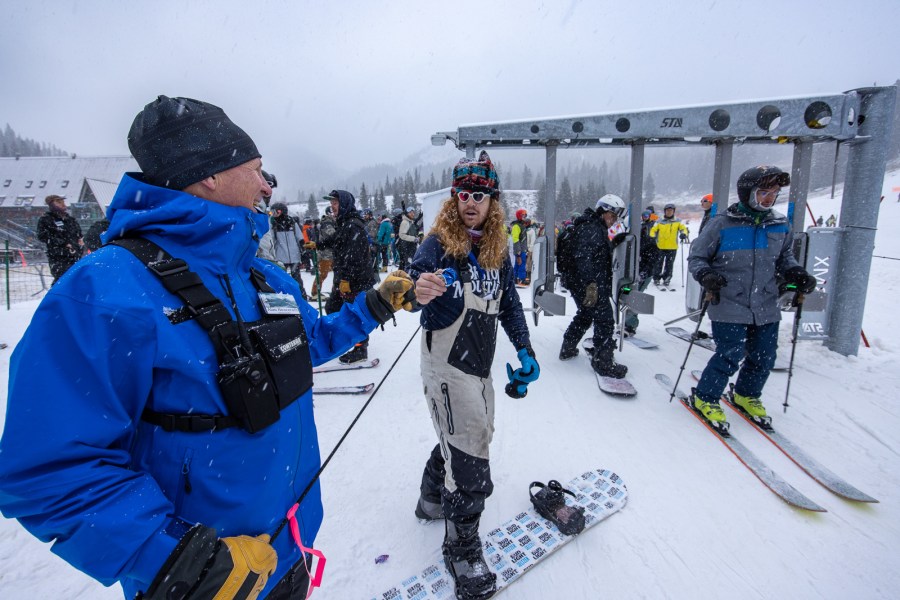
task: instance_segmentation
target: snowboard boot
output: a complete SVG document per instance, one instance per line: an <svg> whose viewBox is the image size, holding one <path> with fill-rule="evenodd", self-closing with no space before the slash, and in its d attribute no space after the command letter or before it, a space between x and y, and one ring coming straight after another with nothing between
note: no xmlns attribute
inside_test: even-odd
<svg viewBox="0 0 900 600"><path fill-rule="evenodd" d="M415 515L422 523L427 523L445 519L443 512L441 502L431 502L420 495L415 511Z"/></svg>
<svg viewBox="0 0 900 600"><path fill-rule="evenodd" d="M350 364L367 360L368 356L367 351L367 345L363 344L357 344L350 351L339 357L339 362L345 364Z"/></svg>
<svg viewBox="0 0 900 600"><path fill-rule="evenodd" d="M727 423L725 414L718 402L706 402L701 399L695 394L693 396L693 406L709 422L714 425L724 424Z"/></svg>
<svg viewBox="0 0 900 600"><path fill-rule="evenodd" d="M564 361L569 360L578 356L579 352L577 345L570 345L564 342L560 351L559 356L559 360Z"/></svg>
<svg viewBox="0 0 900 600"><path fill-rule="evenodd" d="M592 367L600 376L618 379L623 379L626 375L628 370L627 366L615 362L611 352L607 353L596 353L591 362Z"/></svg>
<svg viewBox="0 0 900 600"><path fill-rule="evenodd" d="M669 288L670 287L670 279L667 279L663 281L663 287Z"/></svg>
<svg viewBox="0 0 900 600"><path fill-rule="evenodd" d="M734 404L744 410L747 414L756 419L763 419L767 417L766 411L763 405L759 399L741 395L735 392L733 395L733 400Z"/></svg>
<svg viewBox="0 0 900 600"><path fill-rule="evenodd" d="M460 600L484 600L493 596L496 591L496 575L491 572L483 556L482 545L478 532L480 517L475 517L472 523L459 523L447 520L445 538L442 549L445 564L455 584L456 597Z"/></svg>

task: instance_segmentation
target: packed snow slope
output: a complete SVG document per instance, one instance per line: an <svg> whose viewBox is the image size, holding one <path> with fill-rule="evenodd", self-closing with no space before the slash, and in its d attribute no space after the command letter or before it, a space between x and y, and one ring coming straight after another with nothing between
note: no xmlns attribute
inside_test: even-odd
<svg viewBox="0 0 900 600"><path fill-rule="evenodd" d="M870 506L842 500L812 480L758 433L729 411L733 433L793 486L829 511L819 514L791 508L762 485L725 447L652 380L656 372L676 377L688 345L664 333L662 323L684 313L682 292L656 292L656 314L642 317L639 336L659 344L659 350L640 350L627 343L620 358L639 393L633 400L616 399L600 393L585 356L563 363L557 359L562 334L571 317L542 317L531 338L543 373L523 400L504 396L505 363L514 361L516 353L500 332L494 372L497 406L491 465L495 489L483 517L484 528L492 527L528 505L528 486L532 481L567 480L586 469L605 466L622 475L630 493L625 509L574 541L523 578L504 597L527 600L554 598L793 598L897 598L900 579L900 409L898 363L900 346L893 314L900 291L900 205L891 187L900 185L900 171L886 175L875 253L872 266L864 326L871 348L861 347L858 356L845 358L812 341L798 343L789 411L782 412L787 373L772 373L763 397L776 427L830 469L881 502ZM368 599L415 572L442 541L442 525L421 525L413 515L423 464L435 441L419 375L417 317L401 313L397 327L373 334L369 355L382 359L378 369L316 376L318 386L385 381L322 477L326 519L315 545L329 557L319 599ZM119 599L119 588L106 589L64 563L14 521L0 519L0 598ZM324 458L366 400L361 397L322 396L315 401ZM11 347L0 351L0 368L7 379L10 356L37 305L29 302L0 313L0 337ZM809 200L815 215L839 214L839 200L813 194ZM696 347L688 360L688 370L702 368L711 355ZM789 353L790 314L782 324L780 353ZM680 255L673 280L680 287ZM5 407L6 387L0 387L0 406ZM389 555L384 564L375 564L376 556ZM687 372L681 387L693 384Z"/></svg>

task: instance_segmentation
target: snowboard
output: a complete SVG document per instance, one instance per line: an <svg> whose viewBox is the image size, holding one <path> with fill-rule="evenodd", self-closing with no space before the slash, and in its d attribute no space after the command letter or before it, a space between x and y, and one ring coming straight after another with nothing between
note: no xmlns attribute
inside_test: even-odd
<svg viewBox="0 0 900 600"><path fill-rule="evenodd" d="M658 348L658 344L639 338L632 336L634 335L629 335L625 337L625 341L630 343L635 346L641 349L651 349Z"/></svg>
<svg viewBox="0 0 900 600"><path fill-rule="evenodd" d="M549 555L576 537L563 534L550 522L540 516L529 501L525 498L523 510L482 535L483 549L486 562L497 577L497 595L527 572L531 571ZM566 503L581 506L585 508L585 531L623 508L627 500L627 490L620 476L609 470L597 469L580 474L563 486L576 494L576 498L566 495ZM387 590L372 596L372 600L447 600L456 599L454 583L444 563L440 547L431 556L425 567Z"/></svg>
<svg viewBox="0 0 900 600"><path fill-rule="evenodd" d="M672 335L690 343L692 333L682 328L678 327L667 327L666 331ZM716 348L715 341L711 338L701 338L694 341L694 345L699 346L711 351L715 352ZM776 364L772 367L772 371L787 371L790 365L785 361L776 359Z"/></svg>
<svg viewBox="0 0 900 600"><path fill-rule="evenodd" d="M331 365L326 365L313 368L313 373L316 374L337 371L354 370L370 368L376 367L380 362L378 358L374 358L374 359L347 364L339 363Z"/></svg>
<svg viewBox="0 0 900 600"><path fill-rule="evenodd" d="M612 396L625 397L631 397L636 395L637 391L629 381L625 378L619 379L609 377L605 377L594 371L600 390ZM589 338L582 342L582 346L588 355L589 359L593 352L593 340Z"/></svg>

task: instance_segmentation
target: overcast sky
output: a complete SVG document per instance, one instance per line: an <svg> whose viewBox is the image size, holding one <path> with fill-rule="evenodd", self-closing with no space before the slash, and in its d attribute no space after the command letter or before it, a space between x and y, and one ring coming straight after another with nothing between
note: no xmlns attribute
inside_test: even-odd
<svg viewBox="0 0 900 600"><path fill-rule="evenodd" d="M159 94L193 97L217 104L255 139L268 165L276 165L280 174L315 155L347 169L383 162L392 163L429 144L429 135L467 123L835 92L873 84L888 85L900 77L900 1L714 0L679 2L664 0L568 1L564 0L444 1L421 0L365 1L223 1L0 0L4 22L0 39L0 126L8 122L18 133L82 155L127 154L126 134L136 113Z"/></svg>

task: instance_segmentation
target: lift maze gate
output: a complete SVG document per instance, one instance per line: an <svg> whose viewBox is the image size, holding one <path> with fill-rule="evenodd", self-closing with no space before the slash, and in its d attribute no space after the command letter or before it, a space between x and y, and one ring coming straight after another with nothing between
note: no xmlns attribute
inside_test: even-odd
<svg viewBox="0 0 900 600"><path fill-rule="evenodd" d="M804 305L799 337L823 340L827 347L844 355L857 354L891 127L896 98L896 86L855 89L841 94L800 97L642 111L464 125L453 131L433 134L432 143L439 146L450 140L472 159L480 148L545 148L547 200L544 218L547 236L537 241L532 279L536 324L539 314L565 315L565 297L555 293L555 250L556 159L559 148L628 147L631 151L629 197L629 232L639 232L644 168L644 153L646 146L715 146L715 158L712 191L720 213L728 206L733 145L751 143L790 143L794 146L789 193L795 232L802 232L809 186L813 144L832 140L850 148L838 228L812 228L804 233L795 233L798 260L818 279L819 288ZM636 290L639 237L631 235L615 249L614 292L620 318L626 309L639 314L653 313L653 297ZM840 269L840 265L853 265L853 269Z"/></svg>

